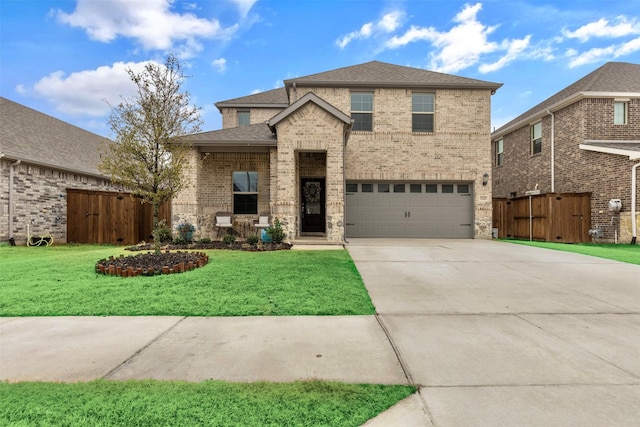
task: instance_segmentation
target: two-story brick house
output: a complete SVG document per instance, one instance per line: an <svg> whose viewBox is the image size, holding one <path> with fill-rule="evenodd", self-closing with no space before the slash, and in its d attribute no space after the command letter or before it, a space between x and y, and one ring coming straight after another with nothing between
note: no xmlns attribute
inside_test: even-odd
<svg viewBox="0 0 640 427"><path fill-rule="evenodd" d="M223 117L223 129L193 135L191 187L173 200L173 224L186 220L195 223L202 237L216 236L215 213L221 211L233 212L235 229L246 234L259 213L267 213L281 221L291 241L313 235L329 242L341 242L350 237L395 237L490 238L491 216L491 186L490 100L500 84L374 61L317 74L286 80L283 88L216 103Z"/></svg>
<svg viewBox="0 0 640 427"><path fill-rule="evenodd" d="M603 239L629 241L632 237L632 200L634 193L632 182L640 156L640 64L609 62L520 115L492 133L493 151L493 196L497 198L511 198L523 196L527 190L539 189L543 193L591 193L591 227L601 230ZM622 209L620 213L609 209L610 200L621 200ZM640 191L636 183L635 194Z"/></svg>

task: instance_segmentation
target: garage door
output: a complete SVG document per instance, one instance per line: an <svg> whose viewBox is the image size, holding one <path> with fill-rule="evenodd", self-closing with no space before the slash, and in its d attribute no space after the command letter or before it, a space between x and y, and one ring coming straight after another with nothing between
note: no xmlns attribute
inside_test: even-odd
<svg viewBox="0 0 640 427"><path fill-rule="evenodd" d="M379 182L348 182L346 190L346 237L393 237L416 238L474 238L472 185L468 183L454 183L440 182L436 183L404 182L393 183Z"/></svg>

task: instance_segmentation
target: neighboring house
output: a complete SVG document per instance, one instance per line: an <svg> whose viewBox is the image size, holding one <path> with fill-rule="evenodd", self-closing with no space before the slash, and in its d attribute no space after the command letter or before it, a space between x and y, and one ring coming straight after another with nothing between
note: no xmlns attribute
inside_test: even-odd
<svg viewBox="0 0 640 427"><path fill-rule="evenodd" d="M250 225L264 212L280 220L290 241L312 236L322 241L342 242L351 237L491 238L491 187L488 181L491 169L490 100L500 84L374 61L308 76L285 80L283 88L216 103L223 117L223 129L192 135L192 186L173 200L173 224L188 221L195 223L202 237L216 236L215 212L228 211L234 215L234 229L242 235L257 231Z"/></svg>
<svg viewBox="0 0 640 427"><path fill-rule="evenodd" d="M493 196L497 198L512 198L525 196L526 191L538 189L543 193L591 193L591 230L599 230L599 237L609 240L620 239L627 242L632 238L631 214L633 193L638 194L640 187L632 188L633 175L638 170L633 168L640 160L640 64L612 62L606 64L517 117L492 133L493 151ZM620 199L622 209L620 213L610 208L610 201Z"/></svg>
<svg viewBox="0 0 640 427"><path fill-rule="evenodd" d="M28 224L34 234L51 234L56 242L66 242L67 224L67 189L88 189L105 190L112 189L109 179L100 174L96 167L99 162L99 148L109 140L4 98L0 98L0 242L4 242L13 237L17 244L25 244Z"/></svg>

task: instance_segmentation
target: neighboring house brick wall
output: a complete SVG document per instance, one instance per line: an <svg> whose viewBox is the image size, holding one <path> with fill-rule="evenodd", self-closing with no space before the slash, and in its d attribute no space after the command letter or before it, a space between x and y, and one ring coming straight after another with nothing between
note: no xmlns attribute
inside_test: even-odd
<svg viewBox="0 0 640 427"><path fill-rule="evenodd" d="M616 234L622 233L620 225L630 213L631 194L630 187L632 162L625 156L581 150L578 146L586 140L626 140L637 139L640 134L640 126L630 111L628 125L613 125L613 99L591 99L587 98L574 103L554 113L555 117L555 192L592 192L591 217L592 227L598 226L603 230L605 239L613 240ZM527 190L532 190L537 183L542 193L551 193L551 117L546 115L543 119L543 137L542 154L530 155L530 130L528 124L504 136L504 166L496 168L494 158L494 198L508 198L515 192L517 196L523 196ZM613 198L621 198L623 205L623 212L619 215L612 215L608 210L608 201ZM629 109L638 115L638 100L631 100ZM640 185L637 190L640 195Z"/></svg>
<svg viewBox="0 0 640 427"><path fill-rule="evenodd" d="M32 235L45 234L51 234L57 243L66 242L67 228L67 189L84 189L108 191L114 191L112 184L107 180L85 175L31 164L23 162L14 167L14 191L13 236L17 244L26 244L27 232L27 225L30 225ZM0 160L0 212L5 221L0 227L0 241L5 241L9 238L7 221L8 215L9 187L9 165L14 162Z"/></svg>
<svg viewBox="0 0 640 427"><path fill-rule="evenodd" d="M237 121L238 111L250 111L250 124L255 124L264 123L283 110L280 108L230 108L222 108L222 129L237 127L238 126Z"/></svg>

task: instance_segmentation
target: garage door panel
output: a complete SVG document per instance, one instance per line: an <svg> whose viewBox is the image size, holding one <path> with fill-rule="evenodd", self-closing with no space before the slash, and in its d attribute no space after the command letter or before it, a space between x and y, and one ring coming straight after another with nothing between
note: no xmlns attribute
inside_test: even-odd
<svg viewBox="0 0 640 427"><path fill-rule="evenodd" d="M378 183L371 183L375 192L362 192L348 193L346 203L346 231L348 237L392 237L441 238L473 238L473 207L472 186L466 183L460 188L469 193L456 193L457 183L437 183L438 193L426 192L426 183L404 182L405 193L393 191L402 187L402 183L389 184L390 192L377 192ZM448 192L453 188L455 193L441 193L444 187ZM435 184L431 182L431 190L435 189Z"/></svg>

